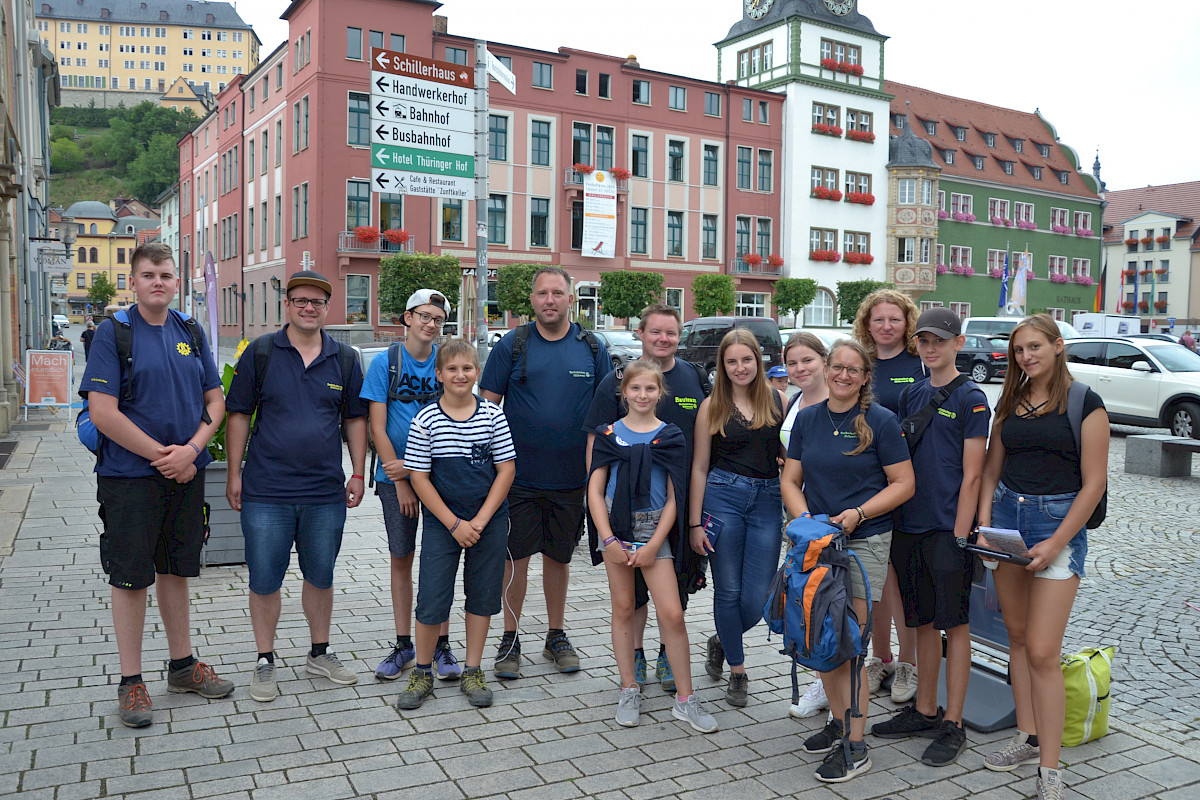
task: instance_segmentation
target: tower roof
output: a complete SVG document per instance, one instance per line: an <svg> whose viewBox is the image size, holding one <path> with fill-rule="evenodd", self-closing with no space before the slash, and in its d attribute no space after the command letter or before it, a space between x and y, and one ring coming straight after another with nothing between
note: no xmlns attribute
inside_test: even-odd
<svg viewBox="0 0 1200 800"><path fill-rule="evenodd" d="M837 15L831 12L821 0L775 0L764 16L757 20L751 19L747 16L733 25L724 40L733 39L782 22L794 16L822 23L831 24L850 29L875 38L887 38L878 32L868 18L859 13L856 2L852 9L844 15Z"/></svg>

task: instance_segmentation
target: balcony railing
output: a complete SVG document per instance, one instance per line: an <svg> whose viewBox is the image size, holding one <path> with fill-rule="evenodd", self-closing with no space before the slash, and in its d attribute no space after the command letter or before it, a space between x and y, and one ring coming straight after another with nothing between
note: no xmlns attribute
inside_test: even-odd
<svg viewBox="0 0 1200 800"><path fill-rule="evenodd" d="M358 239L353 231L341 231L339 234L338 251L371 254L384 254L411 253L415 252L415 238L411 237L403 244L393 243L382 237L375 242L365 242Z"/></svg>
<svg viewBox="0 0 1200 800"><path fill-rule="evenodd" d="M745 262L742 257L734 257L729 261L729 266L731 274L739 274L763 276L772 276L777 277L782 275L782 266L773 266L764 261L756 265L751 265Z"/></svg>
<svg viewBox="0 0 1200 800"><path fill-rule="evenodd" d="M577 171L571 167L564 170L564 188L568 188L574 186L582 187L584 177L584 173ZM629 192L629 179L613 178L618 192Z"/></svg>

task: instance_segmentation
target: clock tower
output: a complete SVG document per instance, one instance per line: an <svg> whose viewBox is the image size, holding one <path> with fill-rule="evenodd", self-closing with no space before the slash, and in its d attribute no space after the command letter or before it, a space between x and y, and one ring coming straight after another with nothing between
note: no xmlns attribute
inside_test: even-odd
<svg viewBox="0 0 1200 800"><path fill-rule="evenodd" d="M824 293L806 315L806 324L838 324L837 316L852 319L855 309L842 309L830 320L826 310L840 280L885 279L887 228L889 94L884 91L884 48L886 39L860 11L860 0L740 0L741 17L718 44L718 79L744 87L785 94L781 167L782 217L774 226L781 232L786 275L813 278ZM739 125L756 124L734 117L730 132L736 137Z"/></svg>

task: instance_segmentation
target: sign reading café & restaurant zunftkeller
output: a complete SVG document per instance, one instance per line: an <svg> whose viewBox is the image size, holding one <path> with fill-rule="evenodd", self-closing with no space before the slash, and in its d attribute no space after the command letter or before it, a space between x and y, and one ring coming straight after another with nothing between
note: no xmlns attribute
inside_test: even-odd
<svg viewBox="0 0 1200 800"><path fill-rule="evenodd" d="M372 47L371 101L372 190L376 192L470 199L474 197L475 173L475 81L471 70L462 65Z"/></svg>

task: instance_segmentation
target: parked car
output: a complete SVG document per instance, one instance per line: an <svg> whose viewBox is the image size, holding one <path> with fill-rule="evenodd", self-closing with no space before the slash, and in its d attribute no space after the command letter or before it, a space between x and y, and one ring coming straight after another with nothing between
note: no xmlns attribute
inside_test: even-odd
<svg viewBox="0 0 1200 800"><path fill-rule="evenodd" d="M965 334L974 334L992 337L1000 336L1006 338L1021 320L1021 317L971 317L964 320L962 331ZM1065 340L1077 338L1081 335L1072 325L1062 321L1056 321L1061 337Z"/></svg>
<svg viewBox="0 0 1200 800"><path fill-rule="evenodd" d="M1200 356L1179 344L1144 338L1077 338L1066 343L1068 368L1074 377L1090 386L1103 399L1111 421L1122 424L1169 428L1173 435L1200 439Z"/></svg>
<svg viewBox="0 0 1200 800"><path fill-rule="evenodd" d="M364 376L365 376L372 360L379 355L386 355L387 350L391 343L386 341L377 341L364 344L351 345L358 362Z"/></svg>
<svg viewBox="0 0 1200 800"><path fill-rule="evenodd" d="M1137 339L1148 339L1178 343L1180 338L1171 334L1161 333L1135 333L1133 334L1126 334L1124 338Z"/></svg>
<svg viewBox="0 0 1200 800"><path fill-rule="evenodd" d="M780 333L783 344L785 345L793 334L803 331L814 335L822 341L827 347L831 347L833 343L841 339L849 338L854 339L852 329L818 328L791 328L789 329L781 329Z"/></svg>
<svg viewBox="0 0 1200 800"><path fill-rule="evenodd" d="M58 326L60 329L65 330L69 328L69 319L66 315L56 314L52 316L53 324Z"/></svg>
<svg viewBox="0 0 1200 800"><path fill-rule="evenodd" d="M764 368L782 364L782 342L777 323L772 318L723 316L719 317L701 317L686 321L683 326L677 357L705 366L709 373L710 381L715 381L719 345L724 336L735 327L745 328L754 335L763 351Z"/></svg>
<svg viewBox="0 0 1200 800"><path fill-rule="evenodd" d="M614 368L621 367L633 360L641 357L643 351L642 344L633 331L617 330L592 331L604 344L609 354Z"/></svg>
<svg viewBox="0 0 1200 800"><path fill-rule="evenodd" d="M964 346L956 355L956 365L959 372L969 375L976 384L988 383L994 377L1003 379L1008 369L1007 351L1008 341L999 337L991 338L966 333Z"/></svg>

